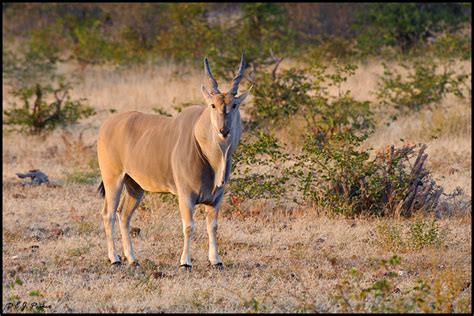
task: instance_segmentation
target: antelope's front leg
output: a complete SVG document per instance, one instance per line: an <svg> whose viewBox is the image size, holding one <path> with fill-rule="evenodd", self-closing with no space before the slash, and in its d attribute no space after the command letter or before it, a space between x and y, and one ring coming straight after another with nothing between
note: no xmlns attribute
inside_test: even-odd
<svg viewBox="0 0 474 316"><path fill-rule="evenodd" d="M206 214L206 218L207 230L209 238L209 260L211 264L220 269L224 267L221 259L218 254L217 247L216 235L218 226L218 208L208 205L206 205L205 208Z"/></svg>
<svg viewBox="0 0 474 316"><path fill-rule="evenodd" d="M190 255L190 245L195 226L193 219L193 214L194 204L190 202L190 198L183 199L179 198L179 205L183 226L184 241L183 250L180 261L180 267L182 267L186 270L191 270L192 266Z"/></svg>

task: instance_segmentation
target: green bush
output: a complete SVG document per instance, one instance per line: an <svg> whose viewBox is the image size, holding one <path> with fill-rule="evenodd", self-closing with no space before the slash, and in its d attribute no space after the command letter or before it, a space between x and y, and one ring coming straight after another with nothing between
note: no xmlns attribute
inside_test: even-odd
<svg viewBox="0 0 474 316"><path fill-rule="evenodd" d="M329 145L321 146L312 137L308 137L305 147L305 151L299 159L295 174L299 175L300 183L300 190L306 198L326 207L334 212L350 216L358 214L401 216L408 216L417 211L432 211L436 208L442 189L433 180L430 173L424 166L427 156L424 152L427 146L406 146L395 149L392 145L387 152L378 154L374 160L369 160L369 150L358 149L366 136L357 136L351 133L334 135ZM416 157L415 163L410 162Z"/></svg>
<svg viewBox="0 0 474 316"><path fill-rule="evenodd" d="M424 165L427 158L425 152L426 146L406 145L400 148L388 147L387 151L378 153L374 159L369 159L370 149L359 149L372 125L372 113L367 102L354 100L350 91L341 88L348 77L354 74L356 67L352 65L341 65L336 63L330 72L328 66L316 64L304 70L290 69L282 72L278 75L263 72L257 74L254 105L250 112L253 124L250 135L258 140L254 143L244 139L236 157L236 170L240 173L234 175L232 184L234 195L240 198L260 197L286 199L294 193L293 200L299 199L322 206L336 213L351 216L362 214L382 216L408 216L419 211L434 211L443 189L437 185ZM269 131L274 128L285 129L292 118L303 122L306 138L300 153L289 156L274 138L265 137L263 131ZM263 154L266 159L255 160L256 154ZM272 171L269 175L261 173L263 169ZM279 154L271 156L271 150L275 150ZM296 188L297 192L282 187ZM261 166L257 173L255 166Z"/></svg>
<svg viewBox="0 0 474 316"><path fill-rule="evenodd" d="M207 5L202 3L183 3L169 5L163 9L167 11L163 16L164 20L161 22L164 28L157 36L157 44L156 51L161 55L179 62L188 61L202 61L203 56L205 56L207 51L214 49L219 40L217 36L221 33L219 24L211 27L206 19Z"/></svg>
<svg viewBox="0 0 474 316"><path fill-rule="evenodd" d="M324 39L320 39L317 44L308 45L308 47L301 59L309 63L314 63L315 60L321 62L335 60L333 59L348 61L354 61L358 57L358 53L355 48L354 41L351 39L347 39L343 37L338 36L334 36Z"/></svg>
<svg viewBox="0 0 474 316"><path fill-rule="evenodd" d="M368 130L373 124L369 101L357 101L351 95L351 91L341 89L342 83L355 73L357 66L350 64L342 65L336 62L333 65L334 70L330 71L328 66L315 64L305 69L297 69L293 68L283 71L277 76L266 73L258 74L255 80L256 84L253 107L251 111L252 120L259 126L269 125L275 127L284 127L292 117L304 121L304 130L311 134L321 144L326 143L333 134L345 132L359 132ZM337 88L337 94L331 93L331 87Z"/></svg>
<svg viewBox="0 0 474 316"><path fill-rule="evenodd" d="M7 49L3 49L3 79L6 84L18 89L24 87L32 85L36 82L40 82L44 80L47 80L52 77L56 70L56 63L51 61L51 58L38 51L32 50L16 54Z"/></svg>
<svg viewBox="0 0 474 316"><path fill-rule="evenodd" d="M354 29L358 32L357 41L358 47L363 53L373 55L379 54L382 48L387 46L394 47L405 54L418 45L425 43L427 39L440 31L445 30L452 33L459 29L463 22L467 22L470 14L470 8L467 4L455 3L373 3L366 4L366 8L360 11L354 24Z"/></svg>
<svg viewBox="0 0 474 316"><path fill-rule="evenodd" d="M84 63L101 63L111 61L118 64L141 63L150 60L170 59L180 62L200 62L205 55L214 60L214 73L219 76L233 75L240 54L234 52L246 51L249 62L255 65L268 64L269 49L280 55L300 57L304 55L321 60L335 57L344 59L361 54L378 55L386 47L393 48L398 51L409 52L415 48L423 53L427 42L442 32L453 36L464 22L470 22L470 4L407 3L344 5L324 5L257 3L227 4L191 3L123 4L118 5L100 4L25 4L4 5L4 17L8 22L4 34L8 40L21 38L20 43L34 46L45 56L54 58L59 54L73 52L74 57ZM313 34L331 34L331 37L321 39ZM459 47L467 48L468 41L459 40ZM324 10L334 11L338 14L324 15ZM305 52L301 49L309 46L314 47ZM351 31L353 20L357 21ZM457 54L463 51L456 48Z"/></svg>
<svg viewBox="0 0 474 316"><path fill-rule="evenodd" d="M376 91L376 95L380 105L386 108L394 108L405 112L415 110L419 110L428 106L439 104L446 95L452 94L460 98L464 98L463 90L468 75L464 74L457 75L452 68L451 63L444 63L442 66L442 72L439 71L439 64L434 60L430 59L426 60L416 60L411 63L402 63L401 65L407 72L407 76L402 76L399 71L383 63L384 73L381 77Z"/></svg>
<svg viewBox="0 0 474 316"><path fill-rule="evenodd" d="M268 125L275 126L282 123L292 115L296 113L304 106L309 106L310 100L308 96L311 88L311 84L309 79L305 70L299 70L294 68L283 72L274 80L269 73L263 73L259 74L256 80L256 85L254 95L254 103L251 112L252 119L257 125L262 126Z"/></svg>
<svg viewBox="0 0 474 316"><path fill-rule="evenodd" d="M69 34L72 40L72 51L75 58L82 63L91 64L101 63L113 60L120 60L120 44L107 39L101 30L102 22L97 19L93 19L79 20L69 16L65 21L67 27L70 31Z"/></svg>
<svg viewBox="0 0 474 316"><path fill-rule="evenodd" d="M388 223L382 223L376 227L374 243L375 244L385 250L400 253L398 252L418 251L427 247L432 247L438 249L445 244L446 238L448 231L441 229L439 222L435 219L431 220L423 219L417 219L414 221L406 224Z"/></svg>
<svg viewBox="0 0 474 316"><path fill-rule="evenodd" d="M413 249L420 249L424 247L429 246L439 247L443 243L444 235L445 234L441 229L438 222L435 220L430 221L416 221L410 224L410 244Z"/></svg>
<svg viewBox="0 0 474 316"><path fill-rule="evenodd" d="M282 145L278 143L276 138L261 131L258 131L252 134L246 134L241 141L236 152L233 156L233 172L230 183L230 197L239 199L266 198L273 198L282 197L287 191L286 184L289 178L286 172L281 166L281 162L288 158L288 155L282 152Z"/></svg>
<svg viewBox="0 0 474 316"><path fill-rule="evenodd" d="M70 94L72 87L71 83L64 81L64 79L60 79L57 88L49 84L45 85L37 84L33 86L25 87L12 90L12 94L16 99L20 99L22 106L13 101L11 108L4 110L4 116L3 125L13 126L9 129L32 134L37 134L46 130L51 130L60 125L64 126L67 124L74 123L81 119L95 114L95 111L89 106L84 104L84 99L72 100ZM47 101L54 98L53 102Z"/></svg>
<svg viewBox="0 0 474 316"><path fill-rule="evenodd" d="M29 35L25 45L29 51L29 54L33 54L35 56L42 56L47 59L52 65L60 59L59 57L63 48L67 46L67 40L64 35L62 31L62 24L60 20L56 22L42 28L34 29Z"/></svg>
<svg viewBox="0 0 474 316"><path fill-rule="evenodd" d="M464 60L470 60L472 57L472 40L468 37L460 35L447 33L443 33L435 38L434 42L428 48L433 51L433 55L438 58L442 60L450 60L456 58Z"/></svg>

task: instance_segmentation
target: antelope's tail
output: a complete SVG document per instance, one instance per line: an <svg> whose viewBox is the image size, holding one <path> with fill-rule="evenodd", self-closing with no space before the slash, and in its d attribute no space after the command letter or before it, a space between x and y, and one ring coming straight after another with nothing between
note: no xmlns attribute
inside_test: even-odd
<svg viewBox="0 0 474 316"><path fill-rule="evenodd" d="M103 181L102 181L99 186L98 189L98 193L103 199L105 196L105 190L104 186Z"/></svg>

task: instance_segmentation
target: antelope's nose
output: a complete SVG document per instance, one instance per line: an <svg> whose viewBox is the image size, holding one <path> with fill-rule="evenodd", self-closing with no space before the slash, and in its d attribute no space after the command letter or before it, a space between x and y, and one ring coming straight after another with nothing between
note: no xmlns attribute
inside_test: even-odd
<svg viewBox="0 0 474 316"><path fill-rule="evenodd" d="M227 137L227 135L228 135L230 131L227 127L223 127L225 128L222 128L219 130L220 132L223 136L223 137Z"/></svg>

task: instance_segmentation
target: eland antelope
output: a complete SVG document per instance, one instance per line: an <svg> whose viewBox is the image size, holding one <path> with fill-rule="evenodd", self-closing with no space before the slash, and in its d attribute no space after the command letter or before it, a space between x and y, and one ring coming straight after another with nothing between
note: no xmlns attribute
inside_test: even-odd
<svg viewBox="0 0 474 316"><path fill-rule="evenodd" d="M175 117L169 117L132 111L115 115L104 122L100 130L97 143L98 159L102 180L98 191L105 199L102 213L108 247L108 257L112 264L120 264L122 259L117 255L113 237L116 211L118 212L119 224L121 232L124 254L130 265L139 265L134 253L130 236L130 222L133 214L143 196L144 191L157 192L168 192L177 195L182 222L184 237L184 245L179 265L186 270L191 270L190 244L195 226L193 219L193 211L196 204L205 204L207 230L209 238L209 262L219 269L223 267L222 260L218 254L216 239L218 212L224 193L224 185L228 182L231 169L231 157L237 147L241 134L241 121L239 107L250 92L251 88L237 96L238 87L244 72L244 55L243 53L237 75L233 79L231 89L226 93L221 93L211 71L207 58L204 59L204 68L211 87L210 94L202 84L201 91L207 105L188 107ZM120 199L124 185L125 191Z"/></svg>

